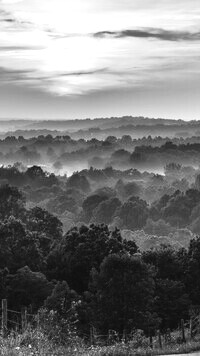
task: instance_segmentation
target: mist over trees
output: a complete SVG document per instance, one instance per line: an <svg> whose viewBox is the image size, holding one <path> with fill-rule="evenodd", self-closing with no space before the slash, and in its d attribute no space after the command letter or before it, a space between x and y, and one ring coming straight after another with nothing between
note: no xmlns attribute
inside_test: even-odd
<svg viewBox="0 0 200 356"><path fill-rule="evenodd" d="M67 311L74 302L78 319L78 331L80 335L88 335L91 325L104 335L111 329L122 335L124 331L130 332L135 329L140 329L149 334L159 328L163 331L177 328L181 318L185 319L189 317L192 306L199 305L200 295L200 216L200 149L199 122L186 123L182 121L126 117L117 118L68 122L29 122L24 127L24 122L17 122L18 127L16 132L2 133L0 147L0 298L7 298L11 309L20 310L23 305L35 312L42 307L56 311L58 316L67 318Z"/></svg>
<svg viewBox="0 0 200 356"><path fill-rule="evenodd" d="M157 173L163 173L163 167L173 163L180 164L184 166L192 165L194 168L198 166L200 147L200 126L198 121L185 122L180 120L151 119L139 117L124 117L120 118L101 119L91 120L53 121L23 121L7 122L7 126L8 130L12 127L12 131L6 132L6 122L0 121L0 155L1 163L5 165L11 164L12 165L20 161L21 168L33 165L39 165L49 172L57 174L62 174L66 173L70 175L75 171L79 171L83 169L89 169L91 166L97 169L104 169L110 166L116 169L124 170L134 168L142 170L146 170Z"/></svg>

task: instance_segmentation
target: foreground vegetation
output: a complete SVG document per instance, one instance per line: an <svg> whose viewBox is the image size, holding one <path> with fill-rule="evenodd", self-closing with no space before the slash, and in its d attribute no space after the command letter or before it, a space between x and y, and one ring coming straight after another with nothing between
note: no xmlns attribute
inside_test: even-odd
<svg viewBox="0 0 200 356"><path fill-rule="evenodd" d="M0 337L0 355L5 356L132 356L130 355L141 356L168 355L173 354L184 354L199 351L200 349L200 339L190 340L188 339L186 343L180 343L179 337L174 338L173 340L165 344L160 348L157 341L155 341L152 349L149 345L148 339L144 338L138 338L138 335L133 336L132 340L125 343L124 341L116 342L111 345L103 346L89 346L79 339L73 337L64 345L59 344L54 342L54 340L50 340L47 334L40 329L32 330L30 329L21 334L13 332L6 338ZM175 335L177 335L176 331Z"/></svg>

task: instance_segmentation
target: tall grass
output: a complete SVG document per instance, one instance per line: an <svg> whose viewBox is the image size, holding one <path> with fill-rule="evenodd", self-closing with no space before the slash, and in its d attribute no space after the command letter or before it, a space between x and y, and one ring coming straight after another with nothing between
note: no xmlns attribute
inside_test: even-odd
<svg viewBox="0 0 200 356"><path fill-rule="evenodd" d="M65 356L82 355L84 351L82 343L78 344L77 343L63 346L60 346L49 339L42 331L37 329L33 330L30 329L21 334L13 332L5 338L0 337L0 355L5 356Z"/></svg>
<svg viewBox="0 0 200 356"><path fill-rule="evenodd" d="M80 356L138 356L150 356L159 355L178 354L194 352L200 350L200 338L193 340L189 340L184 344L174 338L173 341L163 344L163 348L160 350L158 343L154 342L153 349L150 348L148 341L145 337L141 337L136 334L133 339L126 343L122 341L114 343L113 345L103 346L99 345L91 346L86 345L80 338L72 336L64 345L60 344L48 335L40 328L33 329L29 328L23 333L11 332L6 338L0 337L0 355L5 356Z"/></svg>

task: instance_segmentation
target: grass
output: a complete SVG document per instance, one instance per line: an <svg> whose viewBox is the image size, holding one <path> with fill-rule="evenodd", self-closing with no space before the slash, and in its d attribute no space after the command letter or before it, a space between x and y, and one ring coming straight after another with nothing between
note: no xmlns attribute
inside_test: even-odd
<svg viewBox="0 0 200 356"><path fill-rule="evenodd" d="M13 332L5 338L0 335L0 355L3 356L80 356L133 356L152 356L156 355L185 354L197 351L200 351L200 339L188 341L185 344L177 343L174 338L173 343L165 344L161 350L155 342L153 349L150 348L147 344L145 345L138 346L136 340L127 343L121 342L108 346L86 346L79 338L68 341L70 342L64 346L60 346L51 340L40 330L35 329L26 331L22 334Z"/></svg>
<svg viewBox="0 0 200 356"><path fill-rule="evenodd" d="M126 344L118 344L111 346L107 346L99 348L94 349L83 355L92 356L146 356L163 355L182 354L186 354L191 353L196 351L200 351L200 341L194 341L190 342L186 343L188 344L180 345L173 345L165 347L162 349L158 348L154 348L153 350L149 347L146 348L142 347L136 349L130 344L132 343Z"/></svg>
<svg viewBox="0 0 200 356"><path fill-rule="evenodd" d="M3 356L67 356L82 355L82 351L83 349L81 344L75 344L66 346L62 346L56 345L40 330L28 330L22 334L17 333L13 332L5 338L0 337L0 355Z"/></svg>

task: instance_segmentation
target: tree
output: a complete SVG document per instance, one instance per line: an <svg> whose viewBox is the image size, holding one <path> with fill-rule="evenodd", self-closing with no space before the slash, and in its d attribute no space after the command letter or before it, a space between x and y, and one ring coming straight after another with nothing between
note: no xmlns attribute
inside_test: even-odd
<svg viewBox="0 0 200 356"><path fill-rule="evenodd" d="M160 248L144 252L142 256L145 263L154 266L156 273L155 278L156 290L155 309L158 315L161 319L161 327L163 330L177 328L181 318L187 318L190 304L189 294L185 284L185 275L187 268L187 252L183 249L176 252L171 246L161 246Z"/></svg>
<svg viewBox="0 0 200 356"><path fill-rule="evenodd" d="M149 210L149 215L153 220L157 220L162 217L162 210L167 204L170 199L170 195L166 194L164 194L159 200L154 202L151 206Z"/></svg>
<svg viewBox="0 0 200 356"><path fill-rule="evenodd" d="M61 239L62 235L62 224L60 220L55 216L51 214L47 211L39 207L35 207L33 208L27 212L27 227L31 232L35 232L38 233L38 239L39 245L43 253L43 255L47 255L49 252L53 244Z"/></svg>
<svg viewBox="0 0 200 356"><path fill-rule="evenodd" d="M130 152L123 149L119 149L115 151L114 151L111 156L111 161L116 161L116 163L121 163L122 161L127 163L130 158Z"/></svg>
<svg viewBox="0 0 200 356"><path fill-rule="evenodd" d="M157 279L156 282L156 298L155 309L162 321L161 324L161 329L164 330L170 329L171 330L177 328L180 323L180 320L188 318L189 307L190 305L190 301L187 293L186 293L184 284L180 281L175 281L167 279Z"/></svg>
<svg viewBox="0 0 200 356"><path fill-rule="evenodd" d="M11 185L2 185L4 186L0 186L0 220L4 220L8 218L12 215L16 217L17 218L23 218L25 213L25 200L23 194L18 189L18 188L10 186Z"/></svg>
<svg viewBox="0 0 200 356"><path fill-rule="evenodd" d="M126 146L127 146L132 144L132 137L129 135L123 135L121 139L121 143L125 145Z"/></svg>
<svg viewBox="0 0 200 356"><path fill-rule="evenodd" d="M33 179L39 178L43 178L47 175L45 173L40 166L37 166L35 165L27 169L26 174L29 178L35 180Z"/></svg>
<svg viewBox="0 0 200 356"><path fill-rule="evenodd" d="M60 238L62 235L62 224L57 217L51 214L46 210L39 207L34 207L27 212L28 227L29 227L31 231L37 231L41 233L43 232L45 233L50 237L54 239Z"/></svg>
<svg viewBox="0 0 200 356"><path fill-rule="evenodd" d="M92 280L90 286L92 292L95 293L95 301L93 305L93 321L97 328L104 333L109 331L109 329L114 330L122 334L124 330L130 332L133 328L147 330L150 320L153 321L153 308L154 288L153 273L152 269L138 258L127 255L129 254L119 255L114 254L105 258L100 267L100 271L92 274Z"/></svg>
<svg viewBox="0 0 200 356"><path fill-rule="evenodd" d="M157 249L147 251L143 253L143 259L145 263L152 265L156 268L156 278L161 279L180 280L183 273L183 267L177 251L175 250L170 246L166 246L164 245Z"/></svg>
<svg viewBox="0 0 200 356"><path fill-rule="evenodd" d="M31 150L29 149L25 146L21 146L17 152L13 155L15 160L19 160L23 162L23 163L25 162L29 164L34 162L36 163L40 161L41 157L40 155L35 149Z"/></svg>
<svg viewBox="0 0 200 356"><path fill-rule="evenodd" d="M187 257L185 263L185 276L184 281L189 295L193 305L199 305L200 295L200 237L191 240L188 251Z"/></svg>
<svg viewBox="0 0 200 356"><path fill-rule="evenodd" d="M59 313L60 316L65 317L67 318L68 316L69 311L72 306L72 303L79 300L80 298L77 293L73 290L70 289L66 281L62 281L57 283L52 291L51 295L48 296L45 302L45 308L46 306L49 310L53 310Z"/></svg>
<svg viewBox="0 0 200 356"><path fill-rule="evenodd" d="M10 307L16 310L20 310L22 306L27 306L27 307L31 305L34 311L41 307L46 299L51 293L53 288L53 283L49 282L43 274L39 272L32 272L29 267L25 266L17 271L16 273L7 277L7 287L9 303Z"/></svg>
<svg viewBox="0 0 200 356"><path fill-rule="evenodd" d="M9 270L6 268L2 268L4 269L0 269L0 299L3 300L1 299L6 299L7 295L7 290L6 285L7 275L9 274Z"/></svg>
<svg viewBox="0 0 200 356"><path fill-rule="evenodd" d="M136 147L134 152L131 154L130 158L130 162L134 164L138 164L143 163L146 161L146 157L143 153L138 151L137 148L138 147Z"/></svg>
<svg viewBox="0 0 200 356"><path fill-rule="evenodd" d="M40 166L36 166L36 165L27 169L25 175L33 186L39 187L44 186L48 186L50 187L54 185L58 185L58 178L53 174L54 173L50 174L44 171L43 170Z"/></svg>
<svg viewBox="0 0 200 356"><path fill-rule="evenodd" d="M169 163L164 167L165 175L173 175L177 176L181 171L182 166L179 164L174 162L170 162L172 163ZM172 147L172 143L168 142L165 144L165 148L170 148ZM178 147L174 145L176 149Z"/></svg>
<svg viewBox="0 0 200 356"><path fill-rule="evenodd" d="M51 276L59 280L66 280L69 284L70 287L80 293L87 290L90 272L93 267L98 270L101 263L106 256L113 253L124 253L128 252L133 255L137 251L137 247L134 242L123 240L118 229L112 232L104 225L90 225L90 227L84 226L77 228L73 228L67 232L61 242L55 245L48 258L48 269Z"/></svg>
<svg viewBox="0 0 200 356"><path fill-rule="evenodd" d="M105 141L103 142L108 143L113 145L116 144L117 140L118 139L114 136L108 136L105 140Z"/></svg>
<svg viewBox="0 0 200 356"><path fill-rule="evenodd" d="M99 204L93 213L93 218L94 222L98 224L101 223L110 224L112 221L112 219L118 207L119 208L121 205L121 203L119 199L117 198L110 198L110 199L103 201Z"/></svg>
<svg viewBox="0 0 200 356"><path fill-rule="evenodd" d="M184 227L189 223L189 221L190 215L193 209L200 201L200 194L199 190L189 189L185 194L179 191L176 191L170 198L167 204L163 209L162 212L163 218L173 226Z"/></svg>
<svg viewBox="0 0 200 356"><path fill-rule="evenodd" d="M161 148L165 150L174 150L175 149L176 150L177 149L177 145L176 145L171 141L167 141ZM172 165L176 165L176 163L172 163Z"/></svg>
<svg viewBox="0 0 200 356"><path fill-rule="evenodd" d="M67 192L63 192L61 193L56 195L56 197L49 200L46 205L47 210L52 213L60 215L68 211L72 213L76 213L78 212L78 208L76 200L73 196L66 193Z"/></svg>
<svg viewBox="0 0 200 356"><path fill-rule="evenodd" d="M45 308L50 312L50 328L54 327L54 332L57 336L60 344L62 339L69 341L73 343L73 335L77 341L77 329L83 329L81 324L85 325L84 314L85 310L82 310L82 302L81 298L75 291L70 289L67 282L63 281L57 283L54 288L51 294L47 298L44 304ZM48 324L45 319L44 328L48 328ZM83 333L87 332L87 330L81 330Z"/></svg>
<svg viewBox="0 0 200 356"><path fill-rule="evenodd" d="M17 186L22 186L25 182L25 177L23 173L24 169L25 168L21 162L15 162L13 166L9 166L5 167L4 166L0 167L0 178L2 183L3 179L7 184L9 184Z"/></svg>
<svg viewBox="0 0 200 356"><path fill-rule="evenodd" d="M15 272L19 268L23 267L28 264L33 270L37 270L41 268L43 264L43 257L39 248L37 237L32 233L26 230L26 226L19 220L18 220L13 217L8 218L10 219L3 221L5 222L0 223L0 268L4 268L7 267L11 272Z"/></svg>
<svg viewBox="0 0 200 356"><path fill-rule="evenodd" d="M128 201L123 204L116 212L116 216L120 216L119 217L123 222L123 227L127 229L134 230L142 228L145 224L148 217L148 211L147 204L144 200L140 199L137 197L131 197Z"/></svg>
<svg viewBox="0 0 200 356"><path fill-rule="evenodd" d="M84 220L87 224L89 222L92 216L94 211L98 206L100 203L108 199L108 197L104 195L95 194L88 196L83 202L83 206L82 204L83 210L83 222Z"/></svg>
<svg viewBox="0 0 200 356"><path fill-rule="evenodd" d="M67 188L74 188L79 189L86 193L89 193L90 191L90 185L86 177L82 174L78 173L74 173L71 177L69 177L66 184L67 186Z"/></svg>
<svg viewBox="0 0 200 356"><path fill-rule="evenodd" d="M199 205L200 199L200 191L193 189L189 189L184 193L177 190L170 196L165 194L159 201L153 203L150 210L150 217L154 220L163 219L170 224L175 227L186 227L189 222L191 213L195 206Z"/></svg>

